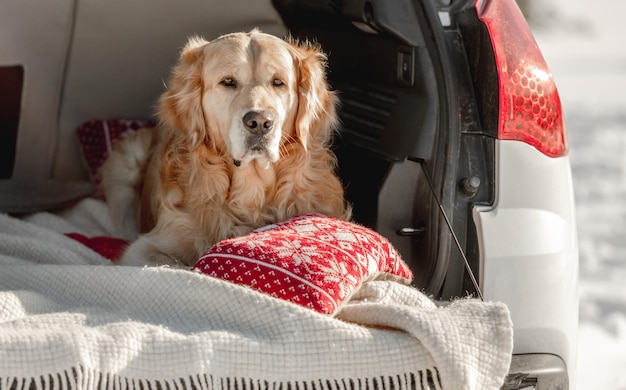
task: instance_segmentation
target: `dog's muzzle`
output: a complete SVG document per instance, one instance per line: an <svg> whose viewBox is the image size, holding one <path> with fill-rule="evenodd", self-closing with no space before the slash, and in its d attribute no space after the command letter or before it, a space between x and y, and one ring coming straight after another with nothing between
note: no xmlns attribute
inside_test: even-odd
<svg viewBox="0 0 626 390"><path fill-rule="evenodd" d="M245 143L246 155L260 155L267 154L268 141L274 128L274 118L272 113L264 110L253 110L246 113L242 118L243 126L246 132L244 141ZM242 164L242 160L237 159L233 159L233 163L236 167L240 167ZM269 159L266 165L270 164Z"/></svg>

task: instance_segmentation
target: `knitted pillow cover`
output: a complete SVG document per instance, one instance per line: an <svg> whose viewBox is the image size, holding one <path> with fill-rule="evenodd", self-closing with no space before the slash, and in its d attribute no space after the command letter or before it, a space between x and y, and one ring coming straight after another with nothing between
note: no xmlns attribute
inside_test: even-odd
<svg viewBox="0 0 626 390"><path fill-rule="evenodd" d="M310 214L296 217L284 222L260 228L248 235L221 241L205 253L194 266L193 269L211 276L247 286L272 296L292 302L325 314L334 314L343 302L347 301L365 279L392 278L407 284L412 280L411 270L396 251L389 241L371 229L352 223L321 215Z"/></svg>

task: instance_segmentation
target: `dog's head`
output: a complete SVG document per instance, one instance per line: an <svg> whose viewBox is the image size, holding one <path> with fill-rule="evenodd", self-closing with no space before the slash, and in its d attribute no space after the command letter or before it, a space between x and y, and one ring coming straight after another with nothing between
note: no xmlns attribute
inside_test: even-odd
<svg viewBox="0 0 626 390"><path fill-rule="evenodd" d="M336 97L328 88L325 78L325 55L312 44L285 40L254 30L248 33L235 33L226 35L209 42L199 38L192 38L182 51L180 60L174 70L166 92L160 101L160 115L165 124L177 130L193 148L204 144L219 154L226 155L237 166L255 161L261 166L267 166L279 159L285 143L296 141L305 149L323 146L327 143L336 120Z"/></svg>

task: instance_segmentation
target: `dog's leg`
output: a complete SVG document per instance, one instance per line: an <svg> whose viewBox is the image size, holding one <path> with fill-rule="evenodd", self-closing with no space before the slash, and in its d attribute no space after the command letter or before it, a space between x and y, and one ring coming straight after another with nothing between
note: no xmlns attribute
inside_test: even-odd
<svg viewBox="0 0 626 390"><path fill-rule="evenodd" d="M145 166L149 158L154 129L141 129L136 132L127 135L116 144L109 157L101 169L102 177L102 183L107 204L109 208L113 222L125 239L135 239L139 232L139 209L140 205L139 194L139 189L142 184Z"/></svg>

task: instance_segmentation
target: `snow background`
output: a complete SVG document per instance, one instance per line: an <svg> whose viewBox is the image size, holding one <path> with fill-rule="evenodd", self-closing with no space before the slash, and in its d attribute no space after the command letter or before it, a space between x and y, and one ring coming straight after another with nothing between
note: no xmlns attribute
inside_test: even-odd
<svg viewBox="0 0 626 390"><path fill-rule="evenodd" d="M568 135L576 201L580 256L580 316L577 389L626 390L626 20L626 0L533 0L527 13L536 38L557 84L564 109Z"/></svg>

